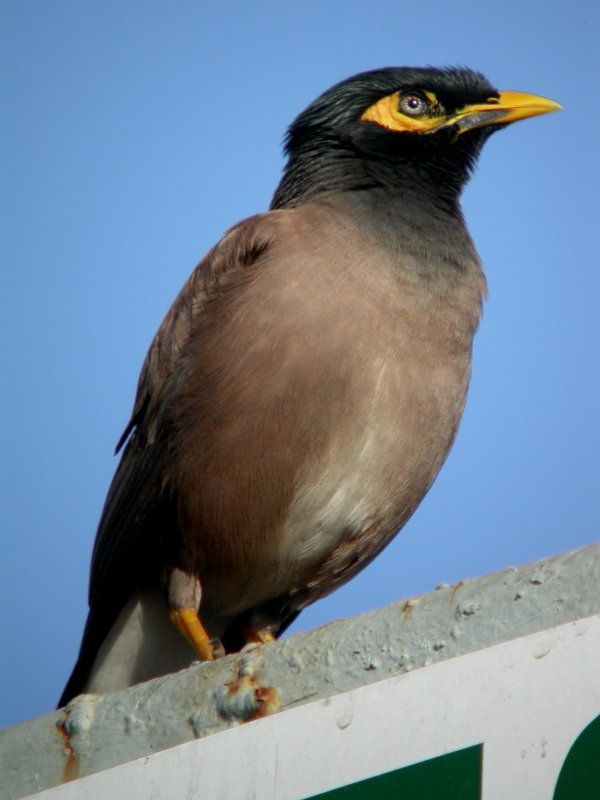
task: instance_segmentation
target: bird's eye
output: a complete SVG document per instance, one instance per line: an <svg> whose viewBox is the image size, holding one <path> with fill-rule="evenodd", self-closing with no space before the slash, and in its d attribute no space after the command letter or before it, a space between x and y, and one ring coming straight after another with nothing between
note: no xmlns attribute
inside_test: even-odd
<svg viewBox="0 0 600 800"><path fill-rule="evenodd" d="M426 99L420 94L414 93L401 96L398 104L398 108L400 112L406 115L414 117L422 116L428 111L429 107Z"/></svg>

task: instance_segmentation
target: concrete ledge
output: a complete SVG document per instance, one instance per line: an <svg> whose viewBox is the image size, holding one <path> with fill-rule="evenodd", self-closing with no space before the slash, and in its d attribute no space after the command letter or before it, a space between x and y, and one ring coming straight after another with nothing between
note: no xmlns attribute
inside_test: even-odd
<svg viewBox="0 0 600 800"><path fill-rule="evenodd" d="M272 713L343 692L552 627L600 613L600 544L534 563L438 589L430 594L402 600L381 610L331 624L316 630L207 664L195 664L182 672L104 696L81 695L65 709L0 732L0 770L5 798L18 798Z"/></svg>

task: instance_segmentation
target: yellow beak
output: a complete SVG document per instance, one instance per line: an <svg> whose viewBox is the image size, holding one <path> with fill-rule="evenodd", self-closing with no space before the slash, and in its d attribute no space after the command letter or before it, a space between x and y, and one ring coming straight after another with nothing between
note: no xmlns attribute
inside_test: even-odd
<svg viewBox="0 0 600 800"><path fill-rule="evenodd" d="M498 97L492 97L484 103L470 105L461 109L443 122L440 128L456 125L459 134L472 129L492 125L504 125L522 119L556 111L562 108L560 104L552 100L532 94L519 92L506 91L499 93Z"/></svg>

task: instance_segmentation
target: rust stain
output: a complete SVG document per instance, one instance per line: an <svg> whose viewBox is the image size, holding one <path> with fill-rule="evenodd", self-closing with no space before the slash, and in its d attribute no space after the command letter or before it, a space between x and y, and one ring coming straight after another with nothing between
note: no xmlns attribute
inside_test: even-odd
<svg viewBox="0 0 600 800"><path fill-rule="evenodd" d="M455 600L456 594L462 589L465 584L464 580L461 580L451 586L451 591L449 592L448 601L449 606L453 605Z"/></svg>
<svg viewBox="0 0 600 800"><path fill-rule="evenodd" d="M264 687L259 685L254 676L241 675L226 683L219 699L219 709L222 716L230 720L249 721L267 716L281 709L281 699L279 693L275 687Z"/></svg>
<svg viewBox="0 0 600 800"><path fill-rule="evenodd" d="M67 731L65 726L67 718L67 713L65 712L62 719L57 722L56 728L65 756L65 762L64 762L61 782L64 783L79 779L79 758L72 747L70 734Z"/></svg>
<svg viewBox="0 0 600 800"><path fill-rule="evenodd" d="M256 719L268 716L281 710L282 706L281 696L275 687L261 687L257 686L255 692L256 710L250 719Z"/></svg>
<svg viewBox="0 0 600 800"><path fill-rule="evenodd" d="M216 695L216 701L219 713L224 718L232 721L245 722L258 719L280 711L282 706L281 698L278 690L274 687L262 686L257 679L258 665L246 656L237 663L237 673L219 689Z"/></svg>
<svg viewBox="0 0 600 800"><path fill-rule="evenodd" d="M418 600L411 598L405 601L401 608L401 612L407 616L411 614L413 610L418 604Z"/></svg>

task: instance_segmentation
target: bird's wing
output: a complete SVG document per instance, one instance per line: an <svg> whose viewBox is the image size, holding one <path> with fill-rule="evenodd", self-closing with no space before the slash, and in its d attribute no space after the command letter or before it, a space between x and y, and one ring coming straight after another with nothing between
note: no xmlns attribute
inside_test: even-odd
<svg viewBox="0 0 600 800"><path fill-rule="evenodd" d="M258 268L260 258L273 236L272 218L285 212L270 212L247 219L228 231L222 239L195 268L164 319L147 353L140 376L132 416L116 449L126 446L109 490L99 524L93 551L89 595L90 609L76 666L61 699L61 705L82 689L100 646L107 635L132 591L144 581L144 576L154 573L164 559L169 540L168 531L176 523L174 499L165 480L165 471L169 455L169 421L166 409L169 397L177 383L177 372L183 352L207 303L225 287L243 279L243 273L252 267Z"/></svg>
<svg viewBox="0 0 600 800"><path fill-rule="evenodd" d="M169 454L169 421L166 409L170 393L177 382L177 370L181 357L208 300L240 273L252 266L266 249L273 234L269 219L273 214L263 214L248 219L231 229L197 266L173 303L152 342L141 370L132 416L117 446L118 451L127 441L122 458L109 490L99 525L93 552L90 585L90 605L97 595L113 585L112 580L131 552L140 550L139 536L148 530L148 519L167 513L170 506L169 487L164 485L164 466ZM146 549L151 543L144 540L143 545Z"/></svg>

